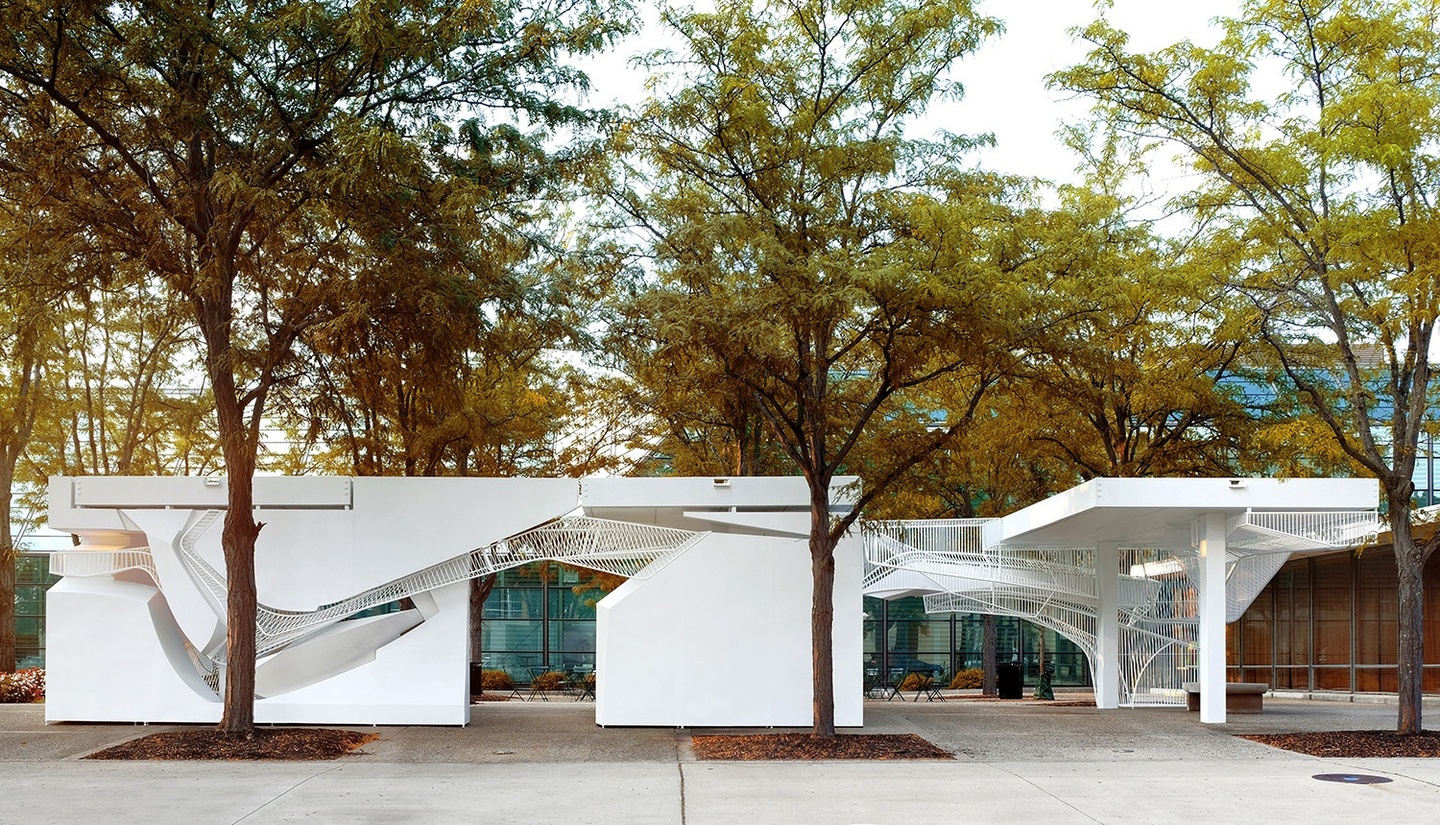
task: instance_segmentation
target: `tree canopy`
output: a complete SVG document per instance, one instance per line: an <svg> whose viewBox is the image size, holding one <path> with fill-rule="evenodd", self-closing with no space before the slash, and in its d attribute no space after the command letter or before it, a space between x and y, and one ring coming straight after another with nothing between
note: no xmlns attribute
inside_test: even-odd
<svg viewBox="0 0 1440 825"><path fill-rule="evenodd" d="M456 5L425 0L331 6L294 2L196 4L159 0L98 4L60 2L8 4L0 14L0 69L10 106L39 95L87 135L84 150L71 156L83 185L68 201L84 205L108 249L151 270L188 306L202 345L230 498L222 536L229 587L223 729L246 734L253 725L255 523L250 492L269 401L293 376L297 343L307 331L330 320L331 297L371 275L375 261L404 261L409 275L421 268L436 282L466 285L486 275L476 244L475 193L495 181L454 168L456 157L480 156L507 137L539 147L548 131L586 122L592 115L564 101L565 90L584 85L584 76L560 60L565 53L595 49L625 24L610 5L521 1ZM477 139L465 148L449 125L464 116Z"/></svg>
<svg viewBox="0 0 1440 825"><path fill-rule="evenodd" d="M1100 21L1081 32L1093 48L1086 63L1055 75L1055 83L1094 96L1108 128L1175 144L1203 177L1203 185L1181 199L1205 234L1194 250L1206 270L1227 273L1233 290L1247 299L1242 314L1288 388L1306 405L1344 455L1380 481L1392 530L1400 582L1400 731L1420 731L1422 576L1427 549L1416 545L1409 530L1417 440L1433 399L1430 354L1438 305L1436 195L1440 190L1440 66L1434 5L1426 2L1358 3L1341 0L1250 0L1237 19L1224 21L1225 37L1214 49L1183 42L1151 54L1132 54L1125 34ZM1265 71L1278 71L1285 81L1280 92L1263 97Z"/></svg>
<svg viewBox="0 0 1440 825"><path fill-rule="evenodd" d="M962 1L799 0L766 6L722 1L712 14L668 7L661 16L682 47L648 56L657 95L622 131L616 144L639 160L614 200L640 232L651 260L633 310L654 330L638 356L683 369L734 400L694 412L723 420L740 445L761 421L778 449L807 480L811 492L815 735L834 736L831 637L835 545L866 504L915 463L965 430L978 403L1011 358L1010 323L1023 312L1024 290L1005 279L1006 181L962 170L961 159L974 140L953 135L927 142L909 138L905 127L933 98L961 91L943 78L950 66L999 26ZM833 477L860 471L868 480L855 511L832 520L828 496ZM961 403L942 409L924 406L917 390L946 383Z"/></svg>

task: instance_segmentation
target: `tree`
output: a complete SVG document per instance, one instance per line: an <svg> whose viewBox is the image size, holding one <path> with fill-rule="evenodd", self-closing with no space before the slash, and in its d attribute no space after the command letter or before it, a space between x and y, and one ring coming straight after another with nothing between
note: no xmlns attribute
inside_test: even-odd
<svg viewBox="0 0 1440 825"><path fill-rule="evenodd" d="M203 385L195 386L200 374L193 325L187 323L185 309L158 279L142 268L122 263L112 267L104 283L80 283L66 295L56 314L56 359L49 372L57 407L36 439L34 461L43 476L55 472L71 475L144 475L179 472L206 472L218 464L214 440L207 435L207 421L214 407ZM81 267L82 271L105 260L101 255L89 255Z"/></svg>
<svg viewBox="0 0 1440 825"><path fill-rule="evenodd" d="M1101 172L1082 187L1061 187L1061 207L1045 216L1035 264L1044 269L1055 323L1031 351L1020 380L1026 402L1006 418L1035 457L1048 456L1063 469L1056 491L1090 478L1234 474L1256 420L1240 389L1249 347L1246 337L1233 331L1221 285L1212 278L1199 277L1182 262L1184 244L1167 242L1130 214L1137 205Z"/></svg>
<svg viewBox="0 0 1440 825"><path fill-rule="evenodd" d="M58 354L57 321L84 242L73 239L55 211L55 193L66 185L65 159L72 147L73 133L53 125L42 102L0 86L0 99L7 103L14 116L0 123L0 672L16 666L15 609L16 536L13 503L22 486L20 474L38 426L55 412L56 399L50 375Z"/></svg>
<svg viewBox="0 0 1440 825"><path fill-rule="evenodd" d="M1100 20L1082 32L1094 48L1084 64L1056 75L1055 83L1096 97L1101 115L1113 129L1174 143L1192 160L1205 185L1181 199L1205 231L1206 244L1196 254L1232 274L1234 288L1248 299L1247 318L1290 389L1307 405L1345 455L1380 481L1399 574L1399 732L1421 731L1423 567L1430 548L1418 546L1411 532L1411 503L1418 436L1432 400L1430 351L1440 293L1437 277L1437 195L1440 191L1440 50L1432 4L1420 2L1371 3L1346 0L1250 0L1237 19L1223 21L1226 34L1211 50L1183 42L1150 55L1130 53L1125 35ZM1264 72L1282 71L1288 87L1268 101L1256 94Z"/></svg>
<svg viewBox="0 0 1440 825"><path fill-rule="evenodd" d="M357 281L355 294L332 296L331 322L311 329L299 342L306 358L301 389L283 414L302 452L288 460L332 466L363 475L507 475L594 471L595 466L560 466L564 431L575 428L576 372L554 353L588 346L587 326L609 279L569 263L569 251L558 247L565 230L556 205L565 201L577 178L598 160L598 144L582 143L559 150L546 145L546 136L501 126L485 132L471 122L456 133L464 152L444 160L447 173L469 184L474 223L467 227L468 263L479 276L455 280L423 253L378 258ZM430 195L425 208L454 208L442 198ZM573 450L563 460L579 458Z"/></svg>
<svg viewBox="0 0 1440 825"><path fill-rule="evenodd" d="M222 1L200 5L169 0L139 0L101 5L61 1L6 5L1 13L0 74L17 87L43 96L90 133L90 150L73 158L92 190L92 230L105 235L107 246L150 268L187 304L200 336L228 484L222 542L228 585L223 730L245 736L253 730L255 615L254 548L262 525L254 520L253 478L270 399L288 380L300 334L323 321L324 296L346 288L357 276L356 247L387 254L427 253L465 278L466 247L450 242L467 218L465 187L447 188L442 213L452 218L443 226L410 223L436 181L453 182L443 163L455 147L442 119L464 106L480 124L489 113L517 113L539 129L581 122L587 114L554 98L584 79L559 61L562 54L596 48L622 24L595 3L514 2L457 6L427 1L328 6L273 0L259 5Z"/></svg>
<svg viewBox="0 0 1440 825"><path fill-rule="evenodd" d="M707 350L666 346L666 340L647 315L644 301L625 302L609 325L603 349L618 375L603 384L624 408L640 412L643 421L631 434L631 448L646 455L637 470L643 474L672 474L684 476L725 476L784 475L793 465L770 432L755 397L725 373L724 364Z"/></svg>
<svg viewBox="0 0 1440 825"><path fill-rule="evenodd" d="M905 138L905 124L936 95L960 92L943 74L999 25L976 14L967 1L797 0L768 5L721 1L712 14L666 9L661 18L678 36L684 51L651 55L648 65L680 72L622 133L620 147L636 151L648 183L615 191L614 198L649 238L654 276L637 295L641 314L654 320L657 356L709 353L729 384L753 402L771 435L804 477L810 490L814 736L834 736L832 644L835 546L863 509L918 460L962 434L984 394L1009 363L1009 324L1021 314L1024 291L1004 284L1005 183L988 176L958 172L959 159L972 141L949 136L930 143ZM828 491L836 474L856 471L868 480L854 511L832 517ZM957 403L942 413L916 404L915 390L945 382Z"/></svg>

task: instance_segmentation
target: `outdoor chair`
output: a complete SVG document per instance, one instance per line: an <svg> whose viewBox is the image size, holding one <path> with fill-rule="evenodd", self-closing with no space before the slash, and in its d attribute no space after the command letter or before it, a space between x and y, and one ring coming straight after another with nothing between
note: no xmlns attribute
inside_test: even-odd
<svg viewBox="0 0 1440 825"><path fill-rule="evenodd" d="M530 689L526 701L533 701L538 695L541 700L549 702L547 692L550 686L543 677L550 672L549 668L542 666L533 666L528 668L530 679Z"/></svg>
<svg viewBox="0 0 1440 825"><path fill-rule="evenodd" d="M593 666L582 666L574 668L567 672L564 687L566 692L572 694L575 701L595 698L594 687L594 671Z"/></svg>

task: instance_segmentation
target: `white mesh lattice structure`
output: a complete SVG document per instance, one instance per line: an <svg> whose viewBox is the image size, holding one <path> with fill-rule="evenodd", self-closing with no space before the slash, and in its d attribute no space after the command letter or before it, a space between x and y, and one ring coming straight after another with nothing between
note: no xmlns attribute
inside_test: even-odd
<svg viewBox="0 0 1440 825"><path fill-rule="evenodd" d="M1358 545L1373 538L1380 528L1375 511L1269 511L1244 513L1229 519L1226 558L1226 623L1238 620L1268 583L1294 552L1321 550ZM1185 554L1180 557L1191 580L1198 582L1198 556Z"/></svg>
<svg viewBox="0 0 1440 825"><path fill-rule="evenodd" d="M1064 636L1085 652L1090 662L1096 661L1099 608L1094 548L985 543L986 526L993 520L956 520L870 522L866 527L866 593L886 597L923 593L927 612L971 612L1020 617ZM1124 705L1183 704L1182 683L1196 679L1199 626L1198 597L1199 557L1193 548L1121 548L1117 606L1120 703ZM1351 546L1376 530L1375 512L1368 511L1246 512L1229 520L1226 575L1226 622L1237 620L1293 552Z"/></svg>
<svg viewBox="0 0 1440 825"><path fill-rule="evenodd" d="M1096 655L1098 609L1093 548L983 545L984 520L946 520L925 522L884 522L867 524L867 565L866 588L869 593L932 591L923 596L927 612L974 612L1023 618L1072 640L1092 662ZM1130 678L1122 678L1122 698L1128 700L1134 686L1145 686L1154 679L1149 670L1193 641L1193 627L1183 641L1164 636L1151 627L1154 614L1165 612L1154 605L1165 585L1146 576L1122 575L1119 598L1123 634L1136 654L1128 660Z"/></svg>
<svg viewBox="0 0 1440 825"><path fill-rule="evenodd" d="M83 577L110 575L130 570L144 571L153 581L158 581L159 577L153 563L153 558L148 547L135 547L116 550L87 550L57 551L49 553L49 568L52 575Z"/></svg>
<svg viewBox="0 0 1440 825"><path fill-rule="evenodd" d="M257 616L257 656L265 656L359 612L459 582L540 560L562 562L627 577L644 578L654 574L670 559L706 534L684 530L574 515L545 524L311 611L287 611L259 605ZM126 570L143 570L160 584L148 548L129 548L116 551L64 551L51 554L51 572L73 576L109 575ZM178 542L181 557L188 568L222 606L226 600L225 578L194 551L197 540L221 515L220 511L206 511L183 531ZM213 673L213 668L196 662L203 675Z"/></svg>
<svg viewBox="0 0 1440 825"><path fill-rule="evenodd" d="M1184 705L1182 684L1195 678L1197 662L1196 656L1199 628L1197 595L1182 558L1192 555L1189 548L1179 554L1160 548L1121 548L1120 552L1122 592L1126 581L1143 583L1145 598L1121 602L1118 626L1118 670L1121 705Z"/></svg>

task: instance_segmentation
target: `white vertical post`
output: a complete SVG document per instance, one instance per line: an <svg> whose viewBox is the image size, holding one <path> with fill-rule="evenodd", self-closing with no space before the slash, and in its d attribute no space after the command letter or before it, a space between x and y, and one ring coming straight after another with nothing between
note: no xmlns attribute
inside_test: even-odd
<svg viewBox="0 0 1440 825"><path fill-rule="evenodd" d="M1099 542L1095 549L1096 594L1098 615L1096 631L1096 661L1092 664L1095 686L1096 708L1113 709L1118 707L1120 695L1118 634L1119 546L1113 542Z"/></svg>
<svg viewBox="0 0 1440 825"><path fill-rule="evenodd" d="M1200 712L1202 723L1222 724L1226 722L1226 640L1225 633L1226 599L1225 572L1227 519L1225 513L1207 513L1202 516L1202 535L1198 551L1200 556L1199 656Z"/></svg>

